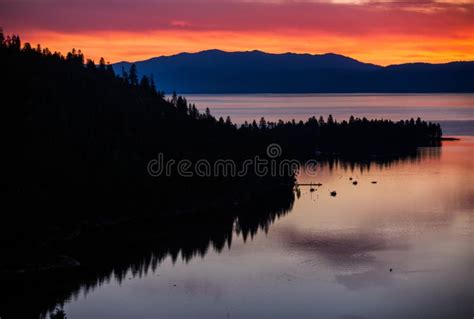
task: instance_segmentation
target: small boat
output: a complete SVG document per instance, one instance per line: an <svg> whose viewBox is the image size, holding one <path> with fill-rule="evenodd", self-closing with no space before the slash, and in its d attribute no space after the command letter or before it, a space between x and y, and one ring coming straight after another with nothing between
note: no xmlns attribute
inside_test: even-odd
<svg viewBox="0 0 474 319"><path fill-rule="evenodd" d="M330 194L333 198L334 197L337 195L336 191L331 191Z"/></svg>

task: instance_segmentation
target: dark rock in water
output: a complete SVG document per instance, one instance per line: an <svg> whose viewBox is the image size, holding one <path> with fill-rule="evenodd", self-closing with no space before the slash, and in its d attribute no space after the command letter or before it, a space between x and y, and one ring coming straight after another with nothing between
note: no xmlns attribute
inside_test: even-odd
<svg viewBox="0 0 474 319"><path fill-rule="evenodd" d="M377 181L372 181L372 184L377 184Z"/></svg>
<svg viewBox="0 0 474 319"><path fill-rule="evenodd" d="M358 183L359 182L355 181L354 180L353 185L357 185Z"/></svg>
<svg viewBox="0 0 474 319"><path fill-rule="evenodd" d="M334 197L337 195L336 191L331 191L330 194L333 198Z"/></svg>

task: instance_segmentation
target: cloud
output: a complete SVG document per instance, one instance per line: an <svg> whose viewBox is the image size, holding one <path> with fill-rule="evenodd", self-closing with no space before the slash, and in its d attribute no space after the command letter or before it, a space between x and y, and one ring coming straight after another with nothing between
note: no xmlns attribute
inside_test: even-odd
<svg viewBox="0 0 474 319"><path fill-rule="evenodd" d="M413 2L371 1L346 1L335 3L331 2L285 1L272 2L220 1L154 1L150 0L126 1L115 0L93 1L82 0L62 1L7 1L3 0L0 4L2 8L0 15L5 27L19 31L35 29L59 32L74 32L121 31L133 32L179 30L184 27L197 31L266 31L283 32L291 30L305 32L325 32L333 34L361 34L387 32L404 32L431 33L464 32L467 26L473 27L474 4L431 1L420 3ZM427 14L424 12L434 7L444 9Z"/></svg>
<svg viewBox="0 0 474 319"><path fill-rule="evenodd" d="M271 52L303 52L316 53L335 52L348 55L369 62L384 64L405 62L414 56L420 56L420 61L445 62L451 60L473 59L474 1L347 1L343 0L331 1L263 0L242 1L219 0L104 0L100 1L84 0L0 0L0 23L6 32L20 33L27 41L44 44L54 50L64 51L78 46L94 58L105 56L111 61L142 59L158 55L215 48L227 50L245 50L258 49ZM429 50L419 49L422 45L433 48Z"/></svg>

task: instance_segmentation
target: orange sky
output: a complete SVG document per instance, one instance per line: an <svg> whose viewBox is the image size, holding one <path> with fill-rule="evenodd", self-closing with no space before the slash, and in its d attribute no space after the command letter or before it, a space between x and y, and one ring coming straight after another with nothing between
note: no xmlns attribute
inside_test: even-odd
<svg viewBox="0 0 474 319"><path fill-rule="evenodd" d="M326 53L332 52L350 56L359 60L383 65L416 61L431 62L444 62L456 60L474 60L474 0L377 1L349 0L294 1L286 0L231 1L227 0L67 0L0 0L0 25L6 33L19 33L24 41L42 45L64 53L74 47L82 49L86 56L97 59L103 55L109 62L141 60L156 56L218 48L228 51L260 50L270 52Z"/></svg>

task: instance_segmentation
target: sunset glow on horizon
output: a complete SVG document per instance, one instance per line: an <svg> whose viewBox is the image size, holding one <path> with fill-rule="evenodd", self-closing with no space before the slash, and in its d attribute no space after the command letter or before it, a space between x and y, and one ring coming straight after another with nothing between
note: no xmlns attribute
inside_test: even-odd
<svg viewBox="0 0 474 319"><path fill-rule="evenodd" d="M180 1L140 0L136 1L118 0L93 1L87 0L60 1L56 0L28 0L24 1L0 0L0 25L6 34L19 34L24 42L29 42L34 46L39 43L53 51L66 52L73 48L81 49L87 57L97 60L103 56L110 62L142 60L157 56L214 49L229 51L259 50L274 53L289 52L319 54L331 52L352 57L361 61L383 65L411 62L425 62L438 63L463 60L474 60L474 1L376 1L246 1L186 0Z"/></svg>

